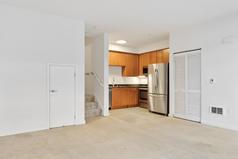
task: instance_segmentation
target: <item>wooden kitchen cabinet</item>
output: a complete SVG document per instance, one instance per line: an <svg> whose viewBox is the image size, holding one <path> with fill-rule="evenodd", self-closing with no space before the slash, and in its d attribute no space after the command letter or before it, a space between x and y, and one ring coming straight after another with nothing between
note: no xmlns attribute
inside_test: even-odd
<svg viewBox="0 0 238 159"><path fill-rule="evenodd" d="M129 54L125 54L125 68L123 70L123 76L137 76L139 75L138 70L139 60L139 56L137 55Z"/></svg>
<svg viewBox="0 0 238 159"><path fill-rule="evenodd" d="M139 57L139 55L135 54L125 53L110 51L109 56L109 65L112 66L122 66L123 68L122 76L138 76L139 72L138 74Z"/></svg>
<svg viewBox="0 0 238 159"><path fill-rule="evenodd" d="M165 49L164 51L163 49L163 63L169 63L169 49Z"/></svg>
<svg viewBox="0 0 238 159"><path fill-rule="evenodd" d="M112 88L112 104L111 108L114 109L125 108L138 106L139 96L139 92L138 88Z"/></svg>
<svg viewBox="0 0 238 159"><path fill-rule="evenodd" d="M148 67L148 66L150 59L149 54L147 53L143 54L142 53L139 57L139 75L143 75L143 69L144 67Z"/></svg>
<svg viewBox="0 0 238 159"><path fill-rule="evenodd" d="M163 49L165 50L161 50L157 51L157 63L169 63L169 49Z"/></svg>
<svg viewBox="0 0 238 159"><path fill-rule="evenodd" d="M165 50L153 51L146 53L144 53L139 55L135 54L118 52L114 51L110 51L109 56L109 65L112 66L121 66L123 69L122 75L125 76L134 76L143 75L143 69L144 67L148 67L149 64L162 63L169 63L169 49L163 49Z"/></svg>
<svg viewBox="0 0 238 159"><path fill-rule="evenodd" d="M164 59L163 61L163 51L159 50L158 52L157 50L157 63L163 63Z"/></svg>
<svg viewBox="0 0 238 159"><path fill-rule="evenodd" d="M154 51L147 53L149 56L149 60L148 64L153 64L157 63L157 51Z"/></svg>
<svg viewBox="0 0 238 159"><path fill-rule="evenodd" d="M142 75L143 75L143 69L144 67L148 67L149 64L164 63L169 63L169 49L163 49L165 50L153 51L146 53L140 55L139 58L139 74Z"/></svg>
<svg viewBox="0 0 238 159"><path fill-rule="evenodd" d="M118 52L114 52L110 51L109 54L109 65L114 66L125 66L126 62L125 58L125 54L123 54Z"/></svg>

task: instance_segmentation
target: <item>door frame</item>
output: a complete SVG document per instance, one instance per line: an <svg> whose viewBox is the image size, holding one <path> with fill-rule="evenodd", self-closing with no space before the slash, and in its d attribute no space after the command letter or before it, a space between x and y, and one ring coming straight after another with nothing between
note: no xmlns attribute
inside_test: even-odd
<svg viewBox="0 0 238 159"><path fill-rule="evenodd" d="M74 68L74 77L75 75L74 82L74 97L75 95L74 100L74 125L76 125L77 115L76 110L77 112L76 104L77 106L77 100L76 98L78 94L77 89L77 65L75 64L61 64L49 63L47 66L47 97L48 113L48 128L50 129L52 128L50 122L51 117L50 113L51 115L50 107L51 109L50 98L50 78L51 80L50 75L50 69L52 66L63 67L70 67Z"/></svg>
<svg viewBox="0 0 238 159"><path fill-rule="evenodd" d="M172 95L171 101L171 105L169 106L172 106L171 111L172 109L172 114L169 115L172 116L176 118L180 118L186 120L192 121L195 122L202 123L203 119L203 115L202 114L203 110L202 103L202 70L202 48L197 48L199 49L185 50L187 51L176 52L171 54L172 64L171 70L172 69L170 76L171 74L172 78L171 83L172 86L171 90L172 90L170 95ZM175 55L181 54L194 53L196 51L200 51L200 87L201 85L200 90L200 120L198 121L197 122L195 118L193 119L192 117L188 115L184 115L176 114L175 111L175 77L175 71L174 66L175 68L174 61ZM187 72L187 57L186 55L186 59L185 68ZM187 80L187 75L185 75L185 80ZM185 103L187 104L187 99L185 99ZM188 119L189 118L191 119Z"/></svg>

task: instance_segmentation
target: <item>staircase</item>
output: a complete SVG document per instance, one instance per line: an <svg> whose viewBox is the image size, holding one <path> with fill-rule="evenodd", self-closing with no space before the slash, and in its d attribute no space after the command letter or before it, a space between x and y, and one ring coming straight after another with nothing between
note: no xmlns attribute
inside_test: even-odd
<svg viewBox="0 0 238 159"><path fill-rule="evenodd" d="M85 98L85 115L86 119L96 117L101 115L101 110L98 105L99 104L95 101L95 97L92 95L86 95Z"/></svg>

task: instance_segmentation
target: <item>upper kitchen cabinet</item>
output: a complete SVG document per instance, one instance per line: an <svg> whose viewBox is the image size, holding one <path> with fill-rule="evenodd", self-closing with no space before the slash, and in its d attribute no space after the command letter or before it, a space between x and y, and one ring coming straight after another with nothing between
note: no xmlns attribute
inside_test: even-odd
<svg viewBox="0 0 238 159"><path fill-rule="evenodd" d="M149 64L162 63L169 63L169 49L163 49L165 50L153 51L146 53L144 53L139 55L135 54L125 53L113 51L110 51L109 56L109 65L112 66L122 66L123 69L122 74L124 76L134 76L143 75L143 69L147 67L148 67Z"/></svg>
<svg viewBox="0 0 238 159"><path fill-rule="evenodd" d="M138 74L139 57L138 55L129 54L125 54L125 66L123 70L123 76L138 76L139 72Z"/></svg>
<svg viewBox="0 0 238 159"><path fill-rule="evenodd" d="M150 57L148 53L143 53L145 54L141 54L139 57L139 74L142 75L143 75L143 69L144 67L148 67L149 61L150 61Z"/></svg>
<svg viewBox="0 0 238 159"><path fill-rule="evenodd" d="M163 49L165 50L153 51L146 53L140 55L139 58L139 74L142 75L143 75L143 70L146 66L147 68L149 64L162 63L169 63L169 49Z"/></svg>
<svg viewBox="0 0 238 159"><path fill-rule="evenodd" d="M153 51L148 53L147 53L149 57L149 64L153 64L157 63L157 51Z"/></svg>
<svg viewBox="0 0 238 159"><path fill-rule="evenodd" d="M135 54L125 53L118 52L112 51L110 51L109 56L109 65L112 66L122 66L123 70L122 75L125 76L138 76L138 70L139 60L139 56Z"/></svg>
<svg viewBox="0 0 238 159"><path fill-rule="evenodd" d="M163 49L163 63L169 63L169 57L170 53L169 55L169 49L165 49L164 51Z"/></svg>
<svg viewBox="0 0 238 159"><path fill-rule="evenodd" d="M163 49L165 50L161 50L157 51L157 63L169 63L169 49Z"/></svg>
<svg viewBox="0 0 238 159"><path fill-rule="evenodd" d="M109 65L112 66L125 66L126 62L125 58L125 54L124 54L117 52L110 51L109 54Z"/></svg>

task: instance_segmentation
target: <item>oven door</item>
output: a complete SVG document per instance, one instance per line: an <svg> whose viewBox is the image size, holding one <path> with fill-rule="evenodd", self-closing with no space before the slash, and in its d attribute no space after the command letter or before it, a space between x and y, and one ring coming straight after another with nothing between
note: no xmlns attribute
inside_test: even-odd
<svg viewBox="0 0 238 159"><path fill-rule="evenodd" d="M140 100L147 100L148 98L148 91L146 90L140 90Z"/></svg>
<svg viewBox="0 0 238 159"><path fill-rule="evenodd" d="M138 91L140 91L139 94L139 106L143 108L148 109L148 90L147 89L143 89L143 88Z"/></svg>

